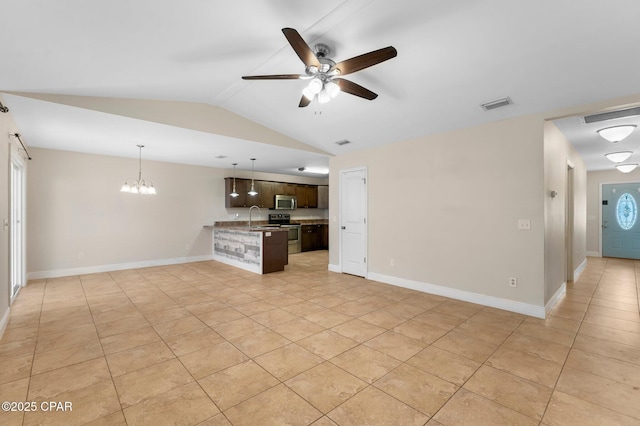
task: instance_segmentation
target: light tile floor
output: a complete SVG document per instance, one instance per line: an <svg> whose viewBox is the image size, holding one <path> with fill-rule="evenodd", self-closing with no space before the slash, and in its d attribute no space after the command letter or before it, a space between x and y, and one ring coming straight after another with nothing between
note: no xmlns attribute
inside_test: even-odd
<svg viewBox="0 0 640 426"><path fill-rule="evenodd" d="M259 276L214 262L206 262L34 281L22 290L12 308L12 318L0 343L0 401L37 401L37 412L0 412L0 424L101 424L306 425L537 425L640 425L640 319L638 309L639 261L591 258L579 281L569 285L566 296L545 321L327 271L327 251L293 255L285 272ZM73 411L43 412L42 401L71 402Z"/></svg>

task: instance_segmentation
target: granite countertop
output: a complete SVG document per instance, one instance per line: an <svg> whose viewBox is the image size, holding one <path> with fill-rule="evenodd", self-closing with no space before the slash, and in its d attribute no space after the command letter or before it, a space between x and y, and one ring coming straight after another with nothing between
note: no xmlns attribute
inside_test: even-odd
<svg viewBox="0 0 640 426"><path fill-rule="evenodd" d="M223 225L225 226L221 226L217 225L211 226L204 226L210 228L216 228L228 230L250 232L284 232L288 230L286 228L282 228L275 226L267 226L260 224L252 225L250 229L248 225L243 225L239 224L235 226Z"/></svg>
<svg viewBox="0 0 640 426"><path fill-rule="evenodd" d="M248 221L243 221L238 220L234 221L217 221L212 225L207 225L204 227L208 227L243 228L248 230ZM329 224L328 219L295 219L291 221L296 224L309 225ZM252 222L252 226L263 227L269 226L268 220L256 220ZM275 229L279 228L276 226L271 226Z"/></svg>

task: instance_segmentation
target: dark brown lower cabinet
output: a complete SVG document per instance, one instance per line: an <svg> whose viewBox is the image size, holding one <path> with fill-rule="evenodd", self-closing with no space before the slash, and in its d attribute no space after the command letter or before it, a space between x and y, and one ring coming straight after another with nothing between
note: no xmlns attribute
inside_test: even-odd
<svg viewBox="0 0 640 426"><path fill-rule="evenodd" d="M286 264L288 264L288 231L273 231L271 232L263 232L263 274L280 271L284 270Z"/></svg>
<svg viewBox="0 0 640 426"><path fill-rule="evenodd" d="M301 249L303 252L324 249L328 249L328 225L324 224L315 224L313 225L302 225L301 230Z"/></svg>
<svg viewBox="0 0 640 426"><path fill-rule="evenodd" d="M321 241L320 248L326 250L329 248L329 226L328 224L324 224L320 226L322 227L321 231Z"/></svg>

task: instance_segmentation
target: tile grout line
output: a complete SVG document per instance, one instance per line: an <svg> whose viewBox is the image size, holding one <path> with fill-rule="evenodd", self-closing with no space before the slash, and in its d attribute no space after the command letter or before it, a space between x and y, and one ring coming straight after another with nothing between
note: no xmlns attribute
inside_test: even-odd
<svg viewBox="0 0 640 426"><path fill-rule="evenodd" d="M566 363L570 356L583 323L587 312L589 307L591 306L591 302L604 273L608 261L602 269L602 271L599 276L597 282L589 299L588 307L579 323L578 327L575 332L575 334L571 342L571 345L563 363L559 374L555 381L550 393L549 398L546 404L539 422L542 423L547 412L552 399L553 395L556 391L557 385L566 367ZM553 311L549 314L552 316ZM577 282L574 282L574 287Z"/></svg>

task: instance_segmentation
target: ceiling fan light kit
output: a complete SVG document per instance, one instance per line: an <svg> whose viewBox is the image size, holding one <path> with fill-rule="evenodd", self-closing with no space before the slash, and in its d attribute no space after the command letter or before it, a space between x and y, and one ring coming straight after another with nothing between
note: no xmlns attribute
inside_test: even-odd
<svg viewBox="0 0 640 426"><path fill-rule="evenodd" d="M330 48L325 44L317 43L312 50L296 30L292 28L283 28L282 31L293 49L305 66L305 74L294 74L243 76L242 79L249 80L309 79L311 79L302 91L302 96L298 107L307 107L315 98L320 103L326 103L335 98L341 91L369 100L377 98L377 94L351 81L339 77L353 73L391 59L397 56L397 50L391 46L357 56L338 63L326 57L330 52Z"/></svg>
<svg viewBox="0 0 640 426"><path fill-rule="evenodd" d="M610 142L615 143L622 141L626 138L633 132L637 125L620 125L618 126L614 126L601 129L597 131L599 135Z"/></svg>

